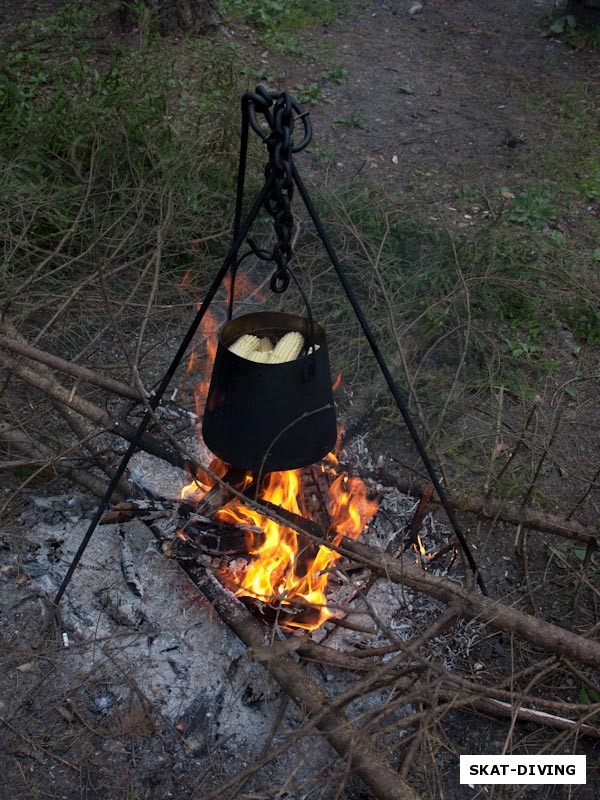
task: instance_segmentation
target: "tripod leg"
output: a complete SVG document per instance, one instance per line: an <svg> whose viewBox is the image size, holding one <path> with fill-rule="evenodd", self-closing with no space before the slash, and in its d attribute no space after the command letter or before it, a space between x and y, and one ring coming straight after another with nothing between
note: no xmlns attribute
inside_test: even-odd
<svg viewBox="0 0 600 800"><path fill-rule="evenodd" d="M454 512L440 483L433 465L413 421L408 408L392 376L355 294L339 261L316 209L295 165L292 162L292 175L302 199L351 305L390 391L403 418L433 485L438 495L453 529L482 592L487 595L486 588L476 563Z"/></svg>
<svg viewBox="0 0 600 800"><path fill-rule="evenodd" d="M159 386L148 400L149 407L141 421L108 487L71 563L54 599L54 605L58 606L71 579L113 494L120 479L123 475L152 417L152 412L158 407L165 392L168 387L216 293L221 285L230 267L235 261L238 251L261 208L271 188L270 180L265 185L255 201L246 219L240 227L235 240L196 314Z"/></svg>

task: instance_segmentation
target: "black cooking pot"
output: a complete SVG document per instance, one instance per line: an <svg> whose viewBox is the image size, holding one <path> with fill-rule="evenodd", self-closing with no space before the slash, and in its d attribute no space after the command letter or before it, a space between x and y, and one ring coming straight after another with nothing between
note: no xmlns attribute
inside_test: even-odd
<svg viewBox="0 0 600 800"><path fill-rule="evenodd" d="M337 432L325 330L321 326L301 317L275 312L259 312L238 317L225 324L220 334L202 425L203 438L208 448L227 463L246 470L279 471L299 468L316 462L328 453L335 444ZM320 345L313 353L282 364L262 364L245 359L229 351L228 347L245 333L261 337L279 338L288 331L297 331L303 334L306 343Z"/></svg>

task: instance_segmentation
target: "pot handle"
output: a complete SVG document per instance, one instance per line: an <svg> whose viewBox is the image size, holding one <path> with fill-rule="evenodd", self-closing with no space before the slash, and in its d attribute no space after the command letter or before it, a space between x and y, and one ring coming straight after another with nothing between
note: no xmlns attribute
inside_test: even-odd
<svg viewBox="0 0 600 800"><path fill-rule="evenodd" d="M311 357L305 364L303 377L306 383L312 381L316 373L316 348L314 320L310 303L293 269L287 264L285 270L285 285L277 282L283 277L277 271L273 273L270 285L272 290L276 293L282 293L289 285L290 275L305 304L309 326L310 336ZM253 240L248 239L250 250L243 254L232 267L227 319L231 321L233 314L233 308L235 292L235 280L238 269L249 255L254 255L261 260L267 261L272 259L270 254L260 249Z"/></svg>
<svg viewBox="0 0 600 800"><path fill-rule="evenodd" d="M304 382L309 382L314 379L316 372L316 344L315 337L314 320L310 303L307 296L302 287L295 273L288 264L286 270L291 277L299 292L305 305L309 324L311 348L311 357L306 363L304 369L303 376Z"/></svg>

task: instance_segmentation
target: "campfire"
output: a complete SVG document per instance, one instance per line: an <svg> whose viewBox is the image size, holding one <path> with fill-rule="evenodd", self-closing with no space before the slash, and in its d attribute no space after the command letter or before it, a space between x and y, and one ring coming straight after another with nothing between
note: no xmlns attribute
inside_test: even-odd
<svg viewBox="0 0 600 800"><path fill-rule="evenodd" d="M331 571L340 555L325 544L319 545L297 531L271 519L234 497L212 516L215 521L240 528L244 531L248 560L244 562L237 559L229 569L220 571L225 583L231 583L237 596L260 601L284 612L284 622L287 626L314 630L335 614L327 606L326 590ZM330 521L324 533L327 540L338 546L344 537L357 539L378 510L377 501L369 499L366 485L361 479L338 472L338 459L332 453L320 467L329 482L325 511ZM302 478L302 469L268 473L253 494L257 500L303 519L314 522L310 500L306 495ZM196 502L204 497L211 487L196 480L183 488L182 498ZM247 471L237 484L241 491L254 485L254 475ZM220 475L226 475L228 465L216 458L211 465L210 471Z"/></svg>
<svg viewBox="0 0 600 800"><path fill-rule="evenodd" d="M323 544L263 514L237 497L227 500L212 516L213 521L244 531L245 557L233 559L218 571L221 578L240 598L257 601L279 612L279 620L288 627L314 630L337 613L328 607L326 590L339 553L327 546L328 542L339 545L344 537L357 539L377 512L378 503L369 497L366 484L359 478L350 476L341 469L337 456L332 451L313 468L267 472L257 481L257 475L251 470L235 471L218 456L212 460L208 472L231 482L234 474L233 488L274 511L279 511L301 528L312 522L311 529L323 537ZM211 314L202 325L204 354L193 352L188 364L188 372L195 372L200 362L203 366L194 393L198 417L203 416L210 384L208 379L217 353L217 322ZM181 492L182 499L197 506L216 484L206 475L192 480ZM317 473L319 490L311 492L309 487ZM335 381L336 389L342 380L339 374ZM185 536L185 528L179 530L180 536Z"/></svg>

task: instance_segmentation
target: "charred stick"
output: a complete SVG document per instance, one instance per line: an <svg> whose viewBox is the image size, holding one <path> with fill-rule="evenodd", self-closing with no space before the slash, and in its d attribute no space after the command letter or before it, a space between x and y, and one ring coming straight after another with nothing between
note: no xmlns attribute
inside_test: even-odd
<svg viewBox="0 0 600 800"><path fill-rule="evenodd" d="M434 494L434 488L432 484L427 484L420 493L418 506L408 527L407 534L404 544L404 549L416 544L420 532L432 498Z"/></svg>
<svg viewBox="0 0 600 800"><path fill-rule="evenodd" d="M152 521L162 517L167 517L173 514L173 502L164 500L160 501L125 501L115 504L110 511L105 514L100 521L99 525L117 524L127 522L137 518L148 521Z"/></svg>
<svg viewBox="0 0 600 800"><path fill-rule="evenodd" d="M193 504L195 513L203 516L210 517L226 504L233 496L230 490L230 486L235 488L243 484L247 472L236 467L230 466L223 478L223 483L216 483L198 502ZM209 476L205 476L205 482L209 483L213 481ZM246 491L251 492L253 484ZM194 468L193 472L198 474L198 470Z"/></svg>
<svg viewBox="0 0 600 800"><path fill-rule="evenodd" d="M249 560L248 551L248 538L243 529L236 527L213 522L195 520L191 519L182 524L180 532L183 537L200 551L214 556L237 555L245 555Z"/></svg>
<svg viewBox="0 0 600 800"><path fill-rule="evenodd" d="M143 597L143 588L139 577L136 570L134 557L128 542L127 543L125 530L119 526L118 530L121 554L121 565L124 577L127 584L131 591L136 595L141 598Z"/></svg>
<svg viewBox="0 0 600 800"><path fill-rule="evenodd" d="M284 519L288 521L293 525L302 527L305 532L317 539L321 539L325 544L324 535L326 532L322 530L318 524L297 514L263 499L257 500L267 511L271 511L277 514Z"/></svg>

